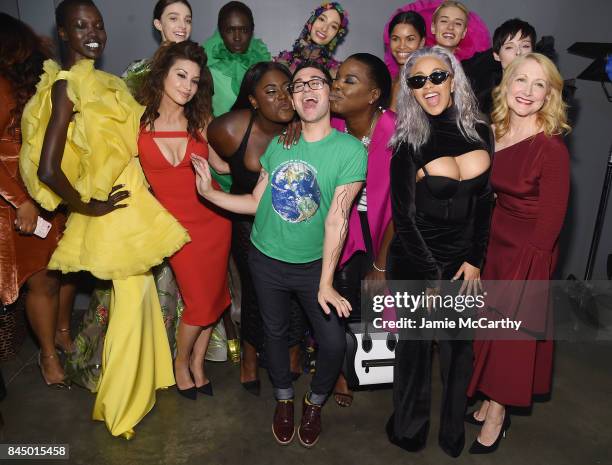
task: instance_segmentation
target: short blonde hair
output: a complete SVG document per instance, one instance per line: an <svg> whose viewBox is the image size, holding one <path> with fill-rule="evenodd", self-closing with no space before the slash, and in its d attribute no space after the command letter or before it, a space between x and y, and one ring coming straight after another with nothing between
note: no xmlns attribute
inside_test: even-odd
<svg viewBox="0 0 612 465"><path fill-rule="evenodd" d="M469 18L469 9L462 3L458 1L454 0L445 0L436 8L433 14L432 18L432 22L436 22L439 14L442 9L448 7L455 7L461 10L465 14L466 18L466 25Z"/></svg>
<svg viewBox="0 0 612 465"><path fill-rule="evenodd" d="M547 136L567 134L571 131L567 118L567 107L562 98L563 80L555 64L547 57L538 53L530 53L514 59L504 71L502 81L493 91L493 108L491 119L494 125L496 140L502 137L509 132L510 118L510 112L507 101L507 91L514 74L519 66L527 60L534 60L540 65L546 76L548 87L548 93L545 103L537 113L537 123Z"/></svg>

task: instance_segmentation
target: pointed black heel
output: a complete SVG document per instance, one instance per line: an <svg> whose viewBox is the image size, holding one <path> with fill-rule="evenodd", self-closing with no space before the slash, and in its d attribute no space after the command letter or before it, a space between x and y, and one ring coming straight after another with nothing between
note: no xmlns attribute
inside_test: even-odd
<svg viewBox="0 0 612 465"><path fill-rule="evenodd" d="M211 381L209 381L209 382L203 385L196 388L199 393L209 396L213 397L213 386Z"/></svg>
<svg viewBox="0 0 612 465"><path fill-rule="evenodd" d="M197 390L195 386L185 389L180 389L177 384L176 389L179 395L188 399L196 401L197 397Z"/></svg>
<svg viewBox="0 0 612 465"><path fill-rule="evenodd" d="M246 382L242 382L241 384L246 391L255 396L260 396L261 388L261 383L259 379L254 380Z"/></svg>
<svg viewBox="0 0 612 465"><path fill-rule="evenodd" d="M469 450L469 454L489 454L495 452L499 446L502 438L505 438L511 424L510 415L506 412L500 432L494 443L489 446L486 446L480 443L477 438L474 441Z"/></svg>

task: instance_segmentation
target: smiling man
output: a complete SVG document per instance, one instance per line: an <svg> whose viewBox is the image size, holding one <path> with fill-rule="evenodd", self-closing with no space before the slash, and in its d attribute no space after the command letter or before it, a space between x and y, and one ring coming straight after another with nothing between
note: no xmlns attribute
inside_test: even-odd
<svg viewBox="0 0 612 465"><path fill-rule="evenodd" d="M288 150L273 140L260 160L262 169L259 180L252 194L239 196L227 194L213 189L207 163L200 158L193 159L198 176L198 190L205 198L223 208L237 213L255 214L249 263L264 324L267 361L277 403L272 428L275 439L282 445L290 444L295 434L294 413L294 395L287 348L289 320L290 296L295 294L312 325L319 345L317 369L302 405L302 418L298 431L300 443L306 447L315 446L321 431L321 408L331 391L340 372L345 346L344 328L341 318L348 316L351 310L350 304L336 292L332 285L334 273L346 235L350 208L365 178L367 155L362 144L350 135L338 132L331 127L329 95L331 79L328 70L317 63L306 62L296 69L290 87L292 103L302 122L302 133L299 142Z"/></svg>

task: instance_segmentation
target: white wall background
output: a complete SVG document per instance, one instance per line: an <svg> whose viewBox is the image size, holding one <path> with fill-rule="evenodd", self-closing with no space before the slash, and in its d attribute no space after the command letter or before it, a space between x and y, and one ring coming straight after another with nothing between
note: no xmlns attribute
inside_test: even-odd
<svg viewBox="0 0 612 465"><path fill-rule="evenodd" d="M582 278L584 270L607 160L607 153L612 141L612 103L607 102L598 83L579 81L574 111L576 115L574 131L567 141L572 155L572 190L569 211L562 238L562 257L559 275L563 277L572 272ZM468 7L479 13L492 31L507 18L518 17L533 24L540 35L551 35L555 36L561 73L567 78L574 77L589 64L589 60L568 54L565 50L576 41L612 42L612 29L609 22L612 17L612 0L464 0ZM120 73L133 60L150 56L157 47L156 37L151 26L151 16L155 0L95 0L105 19L108 36L108 42L101 68L113 73ZM245 0L253 10L256 27L255 35L265 40L273 54L292 45L310 12L319 3L315 1L295 0ZM349 32L344 43L338 48L337 57L341 59L355 52L369 52L382 56L383 49L382 36L384 25L395 9L407 2L395 0L342 0L349 13ZM54 36L53 15L55 0L0 0L0 10L21 18L41 34ZM215 29L218 11L226 0L191 0L194 16L192 39L202 43ZM607 254L612 253L612 204L607 216L596 262L594 278L604 278Z"/></svg>

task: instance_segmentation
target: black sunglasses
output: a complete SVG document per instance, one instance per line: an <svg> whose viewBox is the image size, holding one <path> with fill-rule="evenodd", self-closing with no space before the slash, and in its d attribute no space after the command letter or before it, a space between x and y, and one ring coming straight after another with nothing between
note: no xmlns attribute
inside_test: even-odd
<svg viewBox="0 0 612 465"><path fill-rule="evenodd" d="M451 74L449 71L434 71L428 76L421 75L417 75L411 76L406 79L407 85L412 89L418 89L422 88L426 84L427 80L431 80L432 84L437 85L441 84L446 81Z"/></svg>

